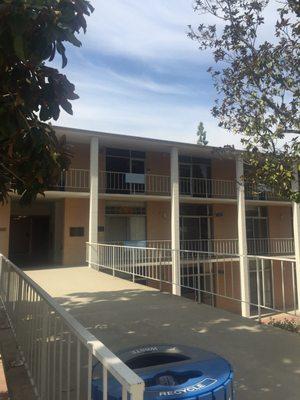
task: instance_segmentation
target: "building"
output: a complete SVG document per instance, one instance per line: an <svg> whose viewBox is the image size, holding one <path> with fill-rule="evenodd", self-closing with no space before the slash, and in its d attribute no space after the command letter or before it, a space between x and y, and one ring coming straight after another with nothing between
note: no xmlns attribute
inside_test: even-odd
<svg viewBox="0 0 300 400"><path fill-rule="evenodd" d="M246 255L281 255L290 256L295 254L294 235L296 239L296 253L299 246L299 229L293 230L293 217L295 226L299 226L299 208L288 201L277 198L275 194L258 184L256 188L245 187L242 179L243 169L242 153L238 152L231 156L222 154L214 147L129 136L57 127L57 135L65 135L74 155L69 171L63 174L57 187L51 188L30 207L21 207L14 196L8 204L0 207L0 251L19 265L51 264L66 265L79 265L86 262L86 242L119 243L130 246L159 247L236 255L240 261L241 292L249 279L250 297L257 296L257 279L245 263ZM266 273L266 287L270 298L272 290L271 273Z"/></svg>

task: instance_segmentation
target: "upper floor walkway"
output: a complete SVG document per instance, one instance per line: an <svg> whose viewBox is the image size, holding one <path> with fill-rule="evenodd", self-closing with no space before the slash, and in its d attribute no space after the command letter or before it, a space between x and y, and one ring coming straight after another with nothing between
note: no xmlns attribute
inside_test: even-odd
<svg viewBox="0 0 300 400"><path fill-rule="evenodd" d="M108 171L99 171L98 182L98 190L100 194L115 195L127 195L127 197L146 196L153 196L166 197L170 198L171 194L171 179L170 175L161 175L157 174ZM216 179L188 177L179 176L179 194L182 198L189 199L219 199L236 200L237 194L237 183L235 179ZM71 168L67 171L63 172L59 181L54 187L50 188L51 191L81 193L89 193L90 189L90 169L85 169ZM280 197L273 191L262 187L245 184L245 196L246 200L259 201L267 201L271 202L275 201L286 202L286 200Z"/></svg>

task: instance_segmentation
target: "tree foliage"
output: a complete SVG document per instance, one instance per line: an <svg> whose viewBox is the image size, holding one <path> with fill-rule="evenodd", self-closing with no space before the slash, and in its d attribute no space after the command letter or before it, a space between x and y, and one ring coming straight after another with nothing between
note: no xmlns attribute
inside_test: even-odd
<svg viewBox="0 0 300 400"><path fill-rule="evenodd" d="M208 144L207 137L207 133L204 127L203 122L200 122L198 126L197 133L198 138L197 140L197 144L204 146L206 146Z"/></svg>
<svg viewBox="0 0 300 400"><path fill-rule="evenodd" d="M198 42L200 50L212 49L215 64L209 68L218 94L212 113L219 121L219 125L229 131L242 135L242 141L246 149L246 162L251 168L250 180L255 181L259 180L276 191L280 196L300 201L299 191L294 191L291 184L295 176L295 164L299 165L300 147L300 40L300 2L296 0L196 0L194 7L196 12L200 14L203 21L209 16L212 23L201 23L196 30L190 27L189 36ZM276 12L276 21L270 40L264 40L263 28L271 12Z"/></svg>
<svg viewBox="0 0 300 400"><path fill-rule="evenodd" d="M63 68L67 63L65 42L78 47L82 44L75 35L81 31L86 31L86 18L94 9L87 0L0 0L0 150L0 200L5 201L12 188L20 195L23 202L29 202L58 180L61 171L68 167L70 160L70 152L63 138L58 140L53 129L47 122L51 119L58 120L61 109L72 115L72 107L70 101L78 98L73 84L68 81L67 77L48 65L56 55L60 55Z"/></svg>

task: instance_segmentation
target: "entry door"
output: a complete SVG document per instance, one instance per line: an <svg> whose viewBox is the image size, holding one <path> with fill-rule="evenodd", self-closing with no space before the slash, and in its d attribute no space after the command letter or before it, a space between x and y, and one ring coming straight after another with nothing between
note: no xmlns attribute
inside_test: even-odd
<svg viewBox="0 0 300 400"><path fill-rule="evenodd" d="M128 240L129 240L128 219L128 217L124 216L106 216L106 238L107 242L122 242L122 243Z"/></svg>
<svg viewBox="0 0 300 400"><path fill-rule="evenodd" d="M127 243L132 242L133 244L139 242L144 243L146 240L146 216L106 216L106 238L107 242L118 242Z"/></svg>
<svg viewBox="0 0 300 400"><path fill-rule="evenodd" d="M131 159L131 173L135 174L139 174L144 175L145 173L145 161L141 159ZM145 191L145 184L143 183L131 183L131 193L144 193Z"/></svg>
<svg viewBox="0 0 300 400"><path fill-rule="evenodd" d="M211 250L207 247L209 246L208 240L210 237L210 219L207 217L186 217L182 216L180 220L181 220L181 230L180 234L182 242L182 249L191 250L206 251Z"/></svg>
<svg viewBox="0 0 300 400"><path fill-rule="evenodd" d="M146 247L146 220L145 216L132 216L134 217L130 217L130 241L132 241L139 245L145 245Z"/></svg>
<svg viewBox="0 0 300 400"><path fill-rule="evenodd" d="M18 265L23 266L27 265L46 264L50 261L50 216L11 216L10 234L9 257Z"/></svg>

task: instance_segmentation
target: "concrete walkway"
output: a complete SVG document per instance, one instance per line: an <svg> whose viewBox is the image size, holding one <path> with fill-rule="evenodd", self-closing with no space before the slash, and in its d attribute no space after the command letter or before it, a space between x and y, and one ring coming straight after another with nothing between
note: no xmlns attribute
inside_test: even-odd
<svg viewBox="0 0 300 400"><path fill-rule="evenodd" d="M186 299L161 293L153 289L106 275L84 267L60 268L27 270L26 273L47 291L87 328L114 352L130 346L163 343L185 344L202 348L218 353L228 359L232 364L236 374L236 382L237 400L300 400L300 335L283 331L277 328L258 325L253 321L204 305L199 305Z"/></svg>

